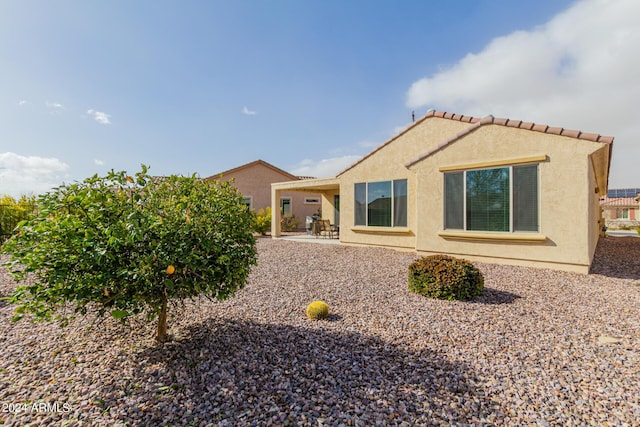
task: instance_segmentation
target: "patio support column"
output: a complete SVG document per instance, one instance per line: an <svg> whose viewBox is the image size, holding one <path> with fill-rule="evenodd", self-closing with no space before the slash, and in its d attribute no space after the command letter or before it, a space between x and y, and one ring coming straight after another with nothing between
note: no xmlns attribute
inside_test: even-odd
<svg viewBox="0 0 640 427"><path fill-rule="evenodd" d="M281 226L280 199L281 191L276 189L272 185L271 190L271 234L272 238L281 237Z"/></svg>

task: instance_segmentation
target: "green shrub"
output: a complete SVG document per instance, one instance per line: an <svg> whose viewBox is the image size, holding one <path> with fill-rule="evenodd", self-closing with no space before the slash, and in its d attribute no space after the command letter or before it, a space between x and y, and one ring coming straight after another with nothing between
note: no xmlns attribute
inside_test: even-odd
<svg viewBox="0 0 640 427"><path fill-rule="evenodd" d="M328 305L324 302L320 301L314 301L308 305L306 309L306 314L309 319L314 320L318 320L327 318L329 313L329 309Z"/></svg>
<svg viewBox="0 0 640 427"><path fill-rule="evenodd" d="M252 225L253 231L263 236L271 229L271 220L272 214L271 207L267 207L266 210L261 208L257 212L253 211L253 223Z"/></svg>
<svg viewBox="0 0 640 427"><path fill-rule="evenodd" d="M188 299L202 294L221 300L229 298L246 283L252 265L256 264L255 240L250 228L252 218L240 193L228 183L217 181L204 181L194 176L150 177L145 166L134 178L123 172L111 172L105 177L94 176L81 182L62 186L38 198L38 215L18 225L18 232L2 246L1 251L11 255L12 274L21 282L32 272L36 280L33 285L19 286L8 299L9 303L17 305L14 320L19 320L24 314L31 313L38 320L50 320L55 317L64 323L68 318L56 309L70 302L76 313L84 314L96 308L98 317L107 314L119 319L145 312L150 319L158 318L156 339L161 342L167 340L167 305L170 301Z"/></svg>
<svg viewBox="0 0 640 427"><path fill-rule="evenodd" d="M468 261L445 255L434 255L421 258L415 261L410 265L408 278L409 290L431 298L450 300L470 300L480 295L484 287L484 278L478 269Z"/></svg>
<svg viewBox="0 0 640 427"><path fill-rule="evenodd" d="M286 215L281 218L281 230L284 231L296 231L300 224L300 220L299 219L295 217L296 216L292 214L290 215Z"/></svg>

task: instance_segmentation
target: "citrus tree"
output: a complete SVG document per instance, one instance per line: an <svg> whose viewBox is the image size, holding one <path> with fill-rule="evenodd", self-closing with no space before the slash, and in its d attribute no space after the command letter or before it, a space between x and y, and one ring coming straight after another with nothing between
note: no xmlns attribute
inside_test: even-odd
<svg viewBox="0 0 640 427"><path fill-rule="evenodd" d="M69 310L58 309L71 306L75 314L86 314L88 309L95 306L100 317L106 314L119 319L145 312L150 320L157 319L157 341L167 341L167 306L169 302L182 300L203 294L219 300L227 299L245 285L251 266L256 264L255 240L251 231L252 217L243 202L243 198L233 186L219 181L204 181L194 176L151 177L143 165L142 170L133 177L123 172L111 172L105 177L94 176L81 182L61 186L38 198L38 213L34 218L19 224L17 232L0 250L11 255L10 268L17 280L22 281L30 274L36 275L33 284L18 286L8 300L17 306L13 320L18 320L26 314L32 314L36 320L61 320L64 324L70 319Z"/></svg>

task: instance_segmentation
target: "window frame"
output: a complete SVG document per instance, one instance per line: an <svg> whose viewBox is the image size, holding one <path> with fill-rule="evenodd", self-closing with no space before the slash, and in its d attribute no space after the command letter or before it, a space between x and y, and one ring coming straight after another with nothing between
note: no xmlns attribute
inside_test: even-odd
<svg viewBox="0 0 640 427"><path fill-rule="evenodd" d="M319 197L305 197L304 200L304 204L308 204L315 205L321 204L321 198Z"/></svg>
<svg viewBox="0 0 640 427"><path fill-rule="evenodd" d="M518 162L506 164L495 164L479 167L470 167L462 169L449 169L441 170L443 173L443 210L442 214L444 231L471 233L492 233L505 235L512 234L539 234L541 231L541 212L540 189L540 162ZM467 173L476 171L498 169L503 169L508 167L508 186L509 210L508 215L509 229L506 231L482 230L472 230L468 228L467 183ZM514 230L514 168L528 167L529 166L536 166L536 230ZM462 228L447 228L447 174L462 174L462 213Z"/></svg>
<svg viewBox="0 0 640 427"><path fill-rule="evenodd" d="M250 212L253 208L253 197L251 196L243 196L243 201L244 203L247 207Z"/></svg>
<svg viewBox="0 0 640 427"><path fill-rule="evenodd" d="M376 181L367 181L354 183L354 215L353 219L355 227L368 227L390 229L399 229L408 227L408 199L409 195L408 186L408 179L407 178L396 179ZM390 194L388 198L390 199L389 210L390 225L369 225L370 214L369 207L369 186L373 184L385 184L388 183L390 190ZM397 212L396 199L396 190L401 188L395 186L400 182L404 182L404 196L405 200L404 205L404 216L401 212ZM358 213L357 204L357 196L363 194L358 192L358 185L364 186L364 212ZM398 220L404 218L404 224L397 225ZM364 224L358 222L361 216L364 218Z"/></svg>
<svg viewBox="0 0 640 427"><path fill-rule="evenodd" d="M630 208L626 207L618 207L620 208L616 208L616 219L627 220L629 220L630 216Z"/></svg>
<svg viewBox="0 0 640 427"><path fill-rule="evenodd" d="M280 198L279 207L281 216L292 215L293 215L292 202L292 198L290 197L282 197ZM284 210L284 201L288 202L289 209L290 213L285 213Z"/></svg>

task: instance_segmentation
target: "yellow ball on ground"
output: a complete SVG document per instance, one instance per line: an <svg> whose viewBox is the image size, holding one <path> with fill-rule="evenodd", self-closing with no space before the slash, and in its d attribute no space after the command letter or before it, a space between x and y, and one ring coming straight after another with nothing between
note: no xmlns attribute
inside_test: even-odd
<svg viewBox="0 0 640 427"><path fill-rule="evenodd" d="M170 275L174 274L175 270L175 267L173 265L169 265L166 270L167 274Z"/></svg>

